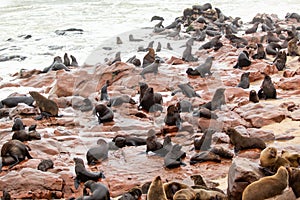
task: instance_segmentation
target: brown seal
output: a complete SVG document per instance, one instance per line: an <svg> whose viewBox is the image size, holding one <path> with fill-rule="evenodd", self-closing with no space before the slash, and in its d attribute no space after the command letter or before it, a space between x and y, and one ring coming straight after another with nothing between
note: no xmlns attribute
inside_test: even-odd
<svg viewBox="0 0 300 200"><path fill-rule="evenodd" d="M120 95L122 96L117 96L110 98L110 99L107 105L108 107L115 106L119 106L123 104L124 103L129 103L133 105L137 103L129 96L127 95Z"/></svg>
<svg viewBox="0 0 300 200"><path fill-rule="evenodd" d="M172 182L168 182L163 184L164 190L166 194L166 196L168 199L172 199L175 197L173 197L176 192L182 189L190 188L189 187L189 186L185 184L173 181Z"/></svg>
<svg viewBox="0 0 300 200"><path fill-rule="evenodd" d="M227 196L221 192L220 191L205 189L194 189L195 195L195 199L207 200L214 199L226 200L227 198Z"/></svg>
<svg viewBox="0 0 300 200"><path fill-rule="evenodd" d="M27 157L28 159L32 159L32 158L28 151L28 147L20 141L18 140L11 140L5 143L4 143L1 149L1 153L2 161L0 164L0 170L1 172L2 165L10 165L10 168L16 165Z"/></svg>
<svg viewBox="0 0 300 200"><path fill-rule="evenodd" d="M144 68L140 73L140 74L145 80L145 76L143 75L150 73L154 73L155 76L158 72L158 68L160 65L160 59L156 59L152 64L148 65L145 67Z"/></svg>
<svg viewBox="0 0 300 200"><path fill-rule="evenodd" d="M286 150L282 150L281 155L281 157L289 161L290 162L290 166L293 167L297 167L295 168L299 167L300 163L300 154L298 153L290 153L290 152Z"/></svg>
<svg viewBox="0 0 300 200"><path fill-rule="evenodd" d="M70 64L70 60L67 53L65 53L64 56L64 62L63 62L65 66L70 66L71 62Z"/></svg>
<svg viewBox="0 0 300 200"><path fill-rule="evenodd" d="M241 87L241 88L245 89L249 88L250 84L250 82L249 78L250 72L246 72L242 74L241 77L239 84L238 83L237 87Z"/></svg>
<svg viewBox="0 0 300 200"><path fill-rule="evenodd" d="M225 94L224 96L225 88L218 88L215 92L211 101L203 105L202 107L204 107L212 111L217 110L215 109L220 109L222 105L225 105L226 104L225 99Z"/></svg>
<svg viewBox="0 0 300 200"><path fill-rule="evenodd" d="M249 94L249 101L253 102L254 103L258 103L259 101L258 95L257 94L255 90L251 90Z"/></svg>
<svg viewBox="0 0 300 200"><path fill-rule="evenodd" d="M71 64L70 65L74 67L78 67L79 66L77 61L76 58L72 55L70 55L71 59Z"/></svg>
<svg viewBox="0 0 300 200"><path fill-rule="evenodd" d="M289 185L292 189L297 199L298 198L300 197L300 170L298 168L290 167L289 169L288 167L289 177Z"/></svg>
<svg viewBox="0 0 300 200"><path fill-rule="evenodd" d="M299 38L295 37L289 41L288 44L288 51L287 55L290 56L300 56L300 54L299 49L297 44L298 40L298 39Z"/></svg>
<svg viewBox="0 0 300 200"><path fill-rule="evenodd" d="M249 54L248 52L244 50L245 51L240 52L239 56L238 57L236 65L232 67L235 68L242 69L243 67L247 67L251 65L251 61L249 59Z"/></svg>
<svg viewBox="0 0 300 200"><path fill-rule="evenodd" d="M199 49L200 50L204 49L208 49L213 48L219 45L220 43L220 41L219 41L222 36L221 35L217 35L219 36L216 36L213 38L208 42L202 45Z"/></svg>
<svg viewBox="0 0 300 200"><path fill-rule="evenodd" d="M32 130L28 132L25 130L14 131L14 133L12 137L12 139L18 140L22 142L24 141L39 140L41 139L41 135L34 129L35 130Z"/></svg>
<svg viewBox="0 0 300 200"><path fill-rule="evenodd" d="M23 130L25 129L25 125L23 123L22 119L17 117L17 118L14 119L14 123L12 127L12 131L16 131Z"/></svg>
<svg viewBox="0 0 300 200"><path fill-rule="evenodd" d="M176 192L173 197L173 200L191 200L195 199L195 192L194 190L190 188L185 188L187 189L182 189Z"/></svg>
<svg viewBox="0 0 300 200"><path fill-rule="evenodd" d="M240 133L233 128L229 127L228 129L227 127L226 133L230 138L231 143L234 145L234 150L236 153L240 150L246 149L257 148L262 149L266 148L266 146L265 142L261 139L259 138L242 136Z"/></svg>
<svg viewBox="0 0 300 200"><path fill-rule="evenodd" d="M58 116L58 109L59 111L57 104L53 101L49 99L48 99L39 93L35 91L30 91L29 93L33 98L36 102L36 104L40 110L42 116Z"/></svg>
<svg viewBox="0 0 300 200"><path fill-rule="evenodd" d="M82 200L83 199L87 199L86 200L90 199L90 200L94 199L109 200L110 200L110 194L108 189L104 184L100 183L98 183L92 180L89 180L84 183L83 196ZM87 189L91 192L90 196L87 190Z"/></svg>
<svg viewBox="0 0 300 200"><path fill-rule="evenodd" d="M146 153L148 153L150 151L155 152L163 148L163 144L162 144L158 141L157 140L157 136L156 138L155 131L152 129L151 128L148 132L148 136L146 140Z"/></svg>
<svg viewBox="0 0 300 200"><path fill-rule="evenodd" d="M134 136L128 135L119 135L115 136L112 140L115 144L117 147L122 148L126 146L139 146L146 145L146 139Z"/></svg>
<svg viewBox="0 0 300 200"><path fill-rule="evenodd" d="M139 91L140 95L139 99L140 103L142 99L148 87L149 87L147 83L143 82L139 82L140 89ZM154 94L154 102L158 104L163 104L163 99L161 94L156 92Z"/></svg>
<svg viewBox="0 0 300 200"><path fill-rule="evenodd" d="M147 200L168 200L166 196L166 194L164 190L162 181L160 176L156 176L152 182L149 188L147 195Z"/></svg>
<svg viewBox="0 0 300 200"><path fill-rule="evenodd" d="M143 61L142 67L144 68L149 65L155 61L155 52L153 48L149 48L148 51L148 53L144 56Z"/></svg>
<svg viewBox="0 0 300 200"><path fill-rule="evenodd" d="M54 164L52 160L50 159L43 159L39 164L37 168L37 169L45 172L46 171L49 169L52 169L54 166Z"/></svg>
<svg viewBox="0 0 300 200"><path fill-rule="evenodd" d="M122 195L118 200L139 200L141 198L142 194L142 190L136 187L129 190L129 191L123 194Z"/></svg>
<svg viewBox="0 0 300 200"><path fill-rule="evenodd" d="M285 51L279 51L276 57L273 62L276 67L279 70L277 71L282 71L285 67L286 66L287 56Z"/></svg>
<svg viewBox="0 0 300 200"><path fill-rule="evenodd" d="M160 104L155 103L155 97L154 92L152 87L148 87L150 88L147 88L140 102L140 106L139 104L138 109L143 109L147 111L148 112L154 112L160 110L161 112L163 108L162 107Z"/></svg>
<svg viewBox="0 0 300 200"><path fill-rule="evenodd" d="M181 119L178 107L175 105L171 105L169 106L168 106L167 110L167 114L164 119L165 124L169 126L177 126L179 129L181 126Z"/></svg>
<svg viewBox="0 0 300 200"><path fill-rule="evenodd" d="M277 55L278 50L282 49L282 46L281 45L277 43L272 42L270 43L266 46L266 53L269 55Z"/></svg>
<svg viewBox="0 0 300 200"><path fill-rule="evenodd" d="M259 22L255 22L253 26L249 28L245 31L245 34L251 34L256 32L259 24Z"/></svg>
<svg viewBox="0 0 300 200"><path fill-rule="evenodd" d="M109 100L108 91L107 93L107 88L110 84L110 81L108 80L107 79L104 85L103 85L100 91L101 95L100 93L100 100L102 101L103 100L108 101Z"/></svg>
<svg viewBox="0 0 300 200"><path fill-rule="evenodd" d="M166 155L164 158L164 166L167 168L176 168L180 166L181 165L186 165L180 160L185 157L186 157L186 153L181 150L182 146L178 144L174 144L171 149Z"/></svg>
<svg viewBox="0 0 300 200"><path fill-rule="evenodd" d="M258 95L259 99L276 99L277 97L276 88L275 90L274 84L273 84L270 76L266 74L265 75L265 76L259 91L258 90Z"/></svg>
<svg viewBox="0 0 300 200"><path fill-rule="evenodd" d="M97 145L93 147L88 150L86 156L88 163L88 165L93 165L99 163L100 163L108 158L108 151L109 147L107 143L104 139L100 139L97 141Z"/></svg>
<svg viewBox="0 0 300 200"><path fill-rule="evenodd" d="M257 53L252 56L253 59L266 59L266 55L263 45L261 43L257 43Z"/></svg>
<svg viewBox="0 0 300 200"><path fill-rule="evenodd" d="M284 158L280 157L277 152L277 148L268 146L270 147L268 147L261 151L260 158L260 165L268 169L272 172L276 172L280 166L289 167L290 165L289 161Z"/></svg>
<svg viewBox="0 0 300 200"><path fill-rule="evenodd" d="M99 124L106 122L108 122L113 121L114 115L113 111L109 108L103 104L99 104L97 105L96 105L93 111L93 113L97 116Z"/></svg>
<svg viewBox="0 0 300 200"><path fill-rule="evenodd" d="M282 193L286 186L287 188L289 175L287 169L284 167L280 167L275 175L271 176L264 177L248 185L243 192L242 197L243 200L261 200L273 197Z"/></svg>
<svg viewBox="0 0 300 200"><path fill-rule="evenodd" d="M101 178L105 178L103 172L91 172L86 170L83 160L80 158L74 158L75 165L75 169L76 177L74 181L74 185L76 189L78 188L80 183L83 182L87 182L85 181L92 180L97 181Z"/></svg>
<svg viewBox="0 0 300 200"><path fill-rule="evenodd" d="M193 76L199 76L199 75L203 78L207 75L212 75L211 71L212 63L214 57L211 56L209 57L205 60L205 62L200 65L194 70L192 68L188 68L186 72L188 75Z"/></svg>

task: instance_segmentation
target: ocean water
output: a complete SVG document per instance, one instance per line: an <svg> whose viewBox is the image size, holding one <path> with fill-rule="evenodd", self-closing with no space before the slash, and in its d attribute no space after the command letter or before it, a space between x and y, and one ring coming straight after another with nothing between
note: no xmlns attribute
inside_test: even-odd
<svg viewBox="0 0 300 200"><path fill-rule="evenodd" d="M165 18L164 25L171 23L174 18L181 15L183 10L196 4L200 4L200 1L192 1L171 0L167 1L155 0L148 1L144 0L101 0L97 1L79 0L46 0L0 0L0 56L20 55L27 58L24 60L16 60L4 62L0 62L0 67L1 77L4 77L21 69L43 69L51 64L54 56L63 56L64 52L74 55L80 64L84 63L91 53L105 41L110 39L124 32L145 27L152 27L156 22L150 22L152 15L158 15ZM296 12L300 13L300 1L292 0L235 0L231 1L227 0L214 0L210 1L201 2L201 4L209 2L215 7L220 8L225 15L234 17L240 16L244 22L248 22L254 17L256 13L276 13L282 19L287 12ZM63 30L69 28L76 28L85 30L82 34L76 33L68 33L64 35L56 35L55 30ZM23 38L27 35L33 36L28 39Z"/></svg>

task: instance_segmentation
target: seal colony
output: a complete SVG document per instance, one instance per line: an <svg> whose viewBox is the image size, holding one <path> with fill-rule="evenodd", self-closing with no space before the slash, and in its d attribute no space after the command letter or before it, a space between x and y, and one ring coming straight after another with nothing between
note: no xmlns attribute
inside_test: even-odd
<svg viewBox="0 0 300 200"><path fill-rule="evenodd" d="M287 141L290 146L279 155L282 146L275 148L268 144L274 142L275 133L266 131L265 126L292 119L294 114L299 111L299 29L300 25L296 14L289 14L286 20L282 20L274 15L257 14L250 23L242 23L240 19L227 16L219 9L208 3L203 5L196 5L183 11L183 15L177 18L170 24L164 24L164 17L154 16L151 21L157 22L149 36L141 37L133 33L127 37L119 35L116 42L121 47L127 43L138 44L135 53L127 62L122 61L123 52L116 48L117 55L105 63L94 66L79 66L73 55L70 62L67 52L62 59L56 56L52 64L39 73L23 71L16 81L21 86L33 87L28 94L12 94L1 101L1 116L6 123L0 135L1 153L1 165L0 190L7 192L14 198L19 198L26 194L25 198L49 198L108 199L120 196L116 199L211 199L262 199L282 195L294 195L299 198L299 171L294 169L299 167L299 148L293 144L293 140ZM46 188L42 183L26 184L15 191L11 178L13 173L26 171L30 167L33 174L44 173L51 177L46 181L54 186ZM246 162L254 165L250 172L258 172L251 178L238 177L244 184L231 186L242 182L229 180L237 177L227 172L229 167L237 171L239 157L249 158ZM182 57L164 56L163 51L177 48L176 42L181 42ZM193 186L193 178L184 181L188 176L194 177L205 176L203 181L197 181ZM228 181L228 185L217 183L220 177ZM263 193L257 188L268 185ZM291 192L286 194L284 189L289 187ZM29 128L27 133L26 127L33 124L37 125ZM137 53L144 53L140 60ZM235 192L230 188L240 188ZM77 109L83 106L90 109ZM287 100L290 95L294 100Z"/></svg>

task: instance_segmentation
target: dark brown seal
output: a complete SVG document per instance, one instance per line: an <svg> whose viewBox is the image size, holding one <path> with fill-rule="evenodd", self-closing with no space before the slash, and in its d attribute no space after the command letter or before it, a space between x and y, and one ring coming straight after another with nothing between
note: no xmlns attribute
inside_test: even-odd
<svg viewBox="0 0 300 200"><path fill-rule="evenodd" d="M97 181L101 178L105 178L103 172L97 172L99 173L87 171L87 169L85 167L83 160L80 158L74 158L75 165L75 169L76 177L74 181L74 184L76 189L78 188L80 183L83 182L87 182L85 181L92 180Z"/></svg>
<svg viewBox="0 0 300 200"><path fill-rule="evenodd" d="M154 112L159 110L162 111L162 107L161 105L156 103L155 96L154 92L152 87L150 87L146 89L138 107L138 109L143 109L147 111L148 112Z"/></svg>
<svg viewBox="0 0 300 200"><path fill-rule="evenodd" d="M248 52L244 50L244 51L241 52L238 57L236 65L232 68L235 68L242 69L243 67L247 67L251 65L251 61L249 59L249 54Z"/></svg>
<svg viewBox="0 0 300 200"><path fill-rule="evenodd" d="M212 152L208 151L203 151L201 152L196 154L191 157L190 162L191 165L198 163L207 162L207 161L211 161L219 163L221 162L221 160L220 156Z"/></svg>
<svg viewBox="0 0 300 200"><path fill-rule="evenodd" d="M218 88L215 92L211 101L203 105L202 107L204 107L212 111L217 110L215 109L220 109L222 105L225 105L226 104L224 92L225 92L225 88Z"/></svg>
<svg viewBox="0 0 300 200"><path fill-rule="evenodd" d="M20 103L24 103L30 106L32 106L32 105L34 101L35 100L31 97L25 96L11 96L13 97L8 97L2 100L1 103L5 106L10 108L15 107Z"/></svg>
<svg viewBox="0 0 300 200"><path fill-rule="evenodd" d="M144 68L149 65L153 63L155 60L155 52L153 48L149 48L148 51L148 53L144 56L143 61L142 67Z"/></svg>
<svg viewBox="0 0 300 200"><path fill-rule="evenodd" d="M290 167L289 169L288 167L289 177L289 185L292 189L297 199L298 198L300 197L300 170L298 168Z"/></svg>
<svg viewBox="0 0 300 200"><path fill-rule="evenodd" d="M25 127L23 123L22 119L17 117L17 118L14 119L14 123L12 127L12 131L17 131L26 129L25 128Z"/></svg>
<svg viewBox="0 0 300 200"><path fill-rule="evenodd" d="M255 22L257 23L254 23L254 25L246 30L245 33L246 34L251 34L256 32L259 24L259 22Z"/></svg>
<svg viewBox="0 0 300 200"><path fill-rule="evenodd" d="M39 93L35 91L30 91L29 93L33 98L36 102L36 104L40 110L41 111L41 115L50 116L58 116L58 109L59 111L57 104L53 101L49 99L48 99Z"/></svg>
<svg viewBox="0 0 300 200"><path fill-rule="evenodd" d="M41 135L35 130L28 131L28 132L25 130L21 130L17 131L14 131L14 133L12 137L12 139L18 140L22 142L27 141L35 140L39 140L41 139Z"/></svg>
<svg viewBox="0 0 300 200"><path fill-rule="evenodd" d="M164 119L165 124L169 126L177 126L178 128L181 127L181 119L178 107L175 105L171 105L169 106L168 106L167 110L167 114Z"/></svg>
<svg viewBox="0 0 300 200"><path fill-rule="evenodd" d="M231 143L234 145L234 150L236 153L240 150L246 149L257 148L262 149L266 148L266 144L265 143L262 139L258 138L242 136L240 133L233 128L229 127L228 129L227 127L226 133L230 138Z"/></svg>
<svg viewBox="0 0 300 200"><path fill-rule="evenodd" d="M70 66L71 62L70 64L70 60L67 53L65 53L64 56L64 65L66 66Z"/></svg>
<svg viewBox="0 0 300 200"><path fill-rule="evenodd" d="M252 56L253 59L266 59L266 55L263 45L261 43L257 43L257 53Z"/></svg>
<svg viewBox="0 0 300 200"><path fill-rule="evenodd" d="M137 103L129 96L127 95L120 95L122 96L117 96L110 98L110 99L107 105L108 107L115 106L119 106L123 104L124 103L129 103L133 105Z"/></svg>
<svg viewBox="0 0 300 200"><path fill-rule="evenodd" d="M147 83L141 82L139 82L140 89L139 91L140 95L139 99L140 103L142 99L148 87L149 87ZM163 99L161 94L156 92L154 94L154 102L158 104L163 104Z"/></svg>
<svg viewBox="0 0 300 200"><path fill-rule="evenodd" d="M37 169L45 172L46 171L49 169L52 169L54 166L54 164L52 160L50 159L43 159L39 164L37 168Z"/></svg>
<svg viewBox="0 0 300 200"><path fill-rule="evenodd" d="M104 139L100 139L97 141L97 145L93 147L88 150L86 156L88 164L89 165L93 165L99 163L100 163L108 158L108 151L109 147L107 143Z"/></svg>
<svg viewBox="0 0 300 200"><path fill-rule="evenodd" d="M158 140L157 142L157 138L155 134L155 131L151 129L151 130L148 131L148 136L146 140L146 153L148 153L150 151L155 152L163 148L163 144L161 144Z"/></svg>
<svg viewBox="0 0 300 200"><path fill-rule="evenodd" d="M276 99L277 95L276 90L273 84L270 76L266 74L265 75L265 76L259 91L258 90L258 95L259 99Z"/></svg>
<svg viewBox="0 0 300 200"><path fill-rule="evenodd" d="M18 140L11 140L5 143L4 143L1 149L2 164L1 162L0 165L0 170L1 172L2 165L10 165L10 168L16 165L27 157L28 159L32 159L32 158L28 151L28 147Z"/></svg>
<svg viewBox="0 0 300 200"><path fill-rule="evenodd" d="M249 94L249 101L253 102L254 103L258 103L259 101L258 95L257 94L255 90L251 90Z"/></svg>
<svg viewBox="0 0 300 200"><path fill-rule="evenodd" d="M180 160L186 156L186 153L182 151L181 150L182 146L178 144L174 144L171 149L166 155L164 158L164 166L167 168L176 168L181 166L179 165L186 165Z"/></svg>
<svg viewBox="0 0 300 200"><path fill-rule="evenodd" d="M211 69L212 65L213 57L211 57L211 56L207 58L204 63L200 65L194 70L192 68L188 68L186 72L188 75L193 76L199 76L199 75L203 78L207 75L211 75L212 73L211 74Z"/></svg>
<svg viewBox="0 0 300 200"><path fill-rule="evenodd" d="M109 108L103 104L100 104L96 105L93 111L93 113L97 116L99 124L101 123L113 121L114 115L113 111Z"/></svg>
<svg viewBox="0 0 300 200"><path fill-rule="evenodd" d="M286 66L287 56L285 51L279 51L273 62L276 67L279 70L277 71L282 71Z"/></svg>
<svg viewBox="0 0 300 200"><path fill-rule="evenodd" d="M208 49L213 48L219 45L220 43L220 41L219 41L222 36L221 35L217 35L219 36L216 36L213 38L208 42L202 45L199 49L200 50L204 49Z"/></svg>
<svg viewBox="0 0 300 200"><path fill-rule="evenodd" d="M108 101L109 100L108 91L107 93L107 88L110 84L109 80L106 80L105 84L102 86L100 93L101 93L100 96L100 100L102 101L103 100Z"/></svg>
<svg viewBox="0 0 300 200"><path fill-rule="evenodd" d="M83 197L78 199L87 200L97 200L95 199L104 200L110 200L110 194L108 189L104 184L100 183L98 183L92 180L89 180L84 183L83 193ZM87 191L89 190L90 192Z"/></svg>
<svg viewBox="0 0 300 200"><path fill-rule="evenodd" d="M271 176L264 177L248 185L243 192L242 197L243 200L261 200L270 198L275 196L281 194L288 184L288 180L289 176L288 172L285 167L280 167L275 175Z"/></svg>
<svg viewBox="0 0 300 200"><path fill-rule="evenodd" d="M250 84L250 82L249 78L250 72L246 72L242 74L241 77L239 84L238 83L237 87L241 87L241 88L245 89L249 88Z"/></svg>
<svg viewBox="0 0 300 200"><path fill-rule="evenodd" d="M126 135L119 135L115 136L112 140L115 144L117 147L122 148L126 146L139 146L146 145L146 139L134 136Z"/></svg>
<svg viewBox="0 0 300 200"><path fill-rule="evenodd" d="M160 176L156 176L152 182L149 188L147 195L147 200L167 200L166 194L164 190L162 181Z"/></svg>
<svg viewBox="0 0 300 200"><path fill-rule="evenodd" d="M140 189L136 187L129 190L129 191L123 194L122 195L118 200L139 200L141 198L142 194L142 193L141 189Z"/></svg>

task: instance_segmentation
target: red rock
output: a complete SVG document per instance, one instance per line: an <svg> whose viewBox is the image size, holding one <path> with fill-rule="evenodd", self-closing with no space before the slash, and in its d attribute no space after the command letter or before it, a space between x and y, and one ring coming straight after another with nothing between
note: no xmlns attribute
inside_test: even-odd
<svg viewBox="0 0 300 200"><path fill-rule="evenodd" d="M168 60L165 62L168 64L175 65L184 64L185 62L181 59L173 56Z"/></svg>
<svg viewBox="0 0 300 200"><path fill-rule="evenodd" d="M14 83L8 82L10 83L3 83L0 85L0 89L8 87L20 87L20 84L18 83Z"/></svg>
<svg viewBox="0 0 300 200"><path fill-rule="evenodd" d="M293 121L300 121L300 109L296 110L292 112L291 113L291 117Z"/></svg>
<svg viewBox="0 0 300 200"><path fill-rule="evenodd" d="M200 131L204 132L209 128L211 127L217 130L217 131L221 131L223 130L223 126L224 124L220 121L213 119L199 118L198 121L198 127L202 130Z"/></svg>
<svg viewBox="0 0 300 200"><path fill-rule="evenodd" d="M260 138L265 141L273 141L275 140L275 136L273 131L269 130L263 130L254 128L250 128L246 130L248 131L250 137L255 137Z"/></svg>
<svg viewBox="0 0 300 200"><path fill-rule="evenodd" d="M249 92L248 92L241 88L237 87L229 87L231 88L226 88L225 93L224 93L227 100L226 102L231 102L235 100L233 99L238 99L242 97L250 98L249 97Z"/></svg>
<svg viewBox="0 0 300 200"><path fill-rule="evenodd" d="M280 79L280 80L277 84L278 87L284 90L298 90L300 89L299 85L300 87L300 76L295 76L291 78L284 78Z"/></svg>
<svg viewBox="0 0 300 200"><path fill-rule="evenodd" d="M52 85L55 80L55 78L56 72L52 71L45 74L40 74L31 76L30 78L24 79L21 80L20 83L22 86L33 87L37 88L48 87Z"/></svg>

